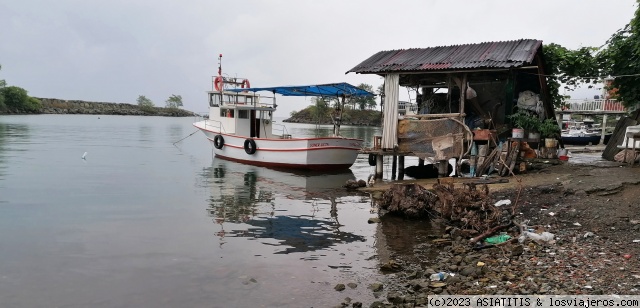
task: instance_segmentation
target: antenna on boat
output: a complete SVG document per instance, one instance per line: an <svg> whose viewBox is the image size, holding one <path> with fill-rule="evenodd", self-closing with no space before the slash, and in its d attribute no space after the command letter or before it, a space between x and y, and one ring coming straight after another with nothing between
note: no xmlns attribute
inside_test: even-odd
<svg viewBox="0 0 640 308"><path fill-rule="evenodd" d="M222 76L221 63L222 58L222 54L219 54L218 61L218 76Z"/></svg>

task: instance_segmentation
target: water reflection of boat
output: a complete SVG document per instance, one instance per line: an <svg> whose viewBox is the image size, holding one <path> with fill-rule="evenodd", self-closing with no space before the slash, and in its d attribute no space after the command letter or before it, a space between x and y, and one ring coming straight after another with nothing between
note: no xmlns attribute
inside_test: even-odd
<svg viewBox="0 0 640 308"><path fill-rule="evenodd" d="M206 169L203 175L205 185L211 187L211 194L207 210L208 214L216 224L220 225L220 230L216 233L221 240L221 246L229 237L246 238L260 238L276 240L276 243L268 240L263 243L272 246L269 250L277 250L273 253L285 253L316 250L330 247L338 243L364 241L364 237L351 233L341 231L338 221L337 205L342 202L341 198L352 195L341 187L349 179L356 179L350 169L333 173L318 173L288 172L216 159L210 168ZM329 209L329 217L318 213L318 206Z"/></svg>

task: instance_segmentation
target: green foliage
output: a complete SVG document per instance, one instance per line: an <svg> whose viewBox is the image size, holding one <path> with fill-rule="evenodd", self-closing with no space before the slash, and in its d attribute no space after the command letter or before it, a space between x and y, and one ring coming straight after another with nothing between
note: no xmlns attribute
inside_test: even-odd
<svg viewBox="0 0 640 308"><path fill-rule="evenodd" d="M515 113L507 117L512 121L513 126L524 129L528 131L538 131L541 123L537 115L533 115L526 110L520 109Z"/></svg>
<svg viewBox="0 0 640 308"><path fill-rule="evenodd" d="M36 98L32 97L29 97L28 100L27 104L23 107L24 111L31 112L39 112L43 107L43 106L40 100Z"/></svg>
<svg viewBox="0 0 640 308"><path fill-rule="evenodd" d="M19 111L24 109L22 108L29 103L29 97L26 90L22 88L14 86L8 86L10 87L5 87L0 90L4 99L4 103L6 107L10 110Z"/></svg>
<svg viewBox="0 0 640 308"><path fill-rule="evenodd" d="M182 96L173 94L165 101L167 109L168 108L178 108L183 106L182 100Z"/></svg>
<svg viewBox="0 0 640 308"><path fill-rule="evenodd" d="M0 111L2 111L6 109L6 106L4 102L4 96L0 94ZM1 79L0 80L0 91L2 91L2 87L3 89L6 85L6 84L5 80ZM0 66L0 71L1 69L1 64Z"/></svg>
<svg viewBox="0 0 640 308"><path fill-rule="evenodd" d="M142 108L149 109L155 107L154 103L144 95L139 95L139 96L136 101L137 101L138 106L139 106Z"/></svg>
<svg viewBox="0 0 640 308"><path fill-rule="evenodd" d="M585 83L594 84L600 81L596 76L600 76L600 69L598 65L598 61L595 55L597 49L590 47L583 47L576 50L570 50L557 44L551 43L543 47L543 54L545 61L547 72L549 76L546 77L552 102L557 108L561 105L563 98L560 92L561 84L564 84L564 88L570 91Z"/></svg>
<svg viewBox="0 0 640 308"><path fill-rule="evenodd" d="M311 115L317 122L321 122L325 120L324 119L328 117L330 108L328 102L324 99L321 97L316 97L313 99L314 103L315 104L309 107L309 111Z"/></svg>
<svg viewBox="0 0 640 308"><path fill-rule="evenodd" d="M605 75L616 76L622 76L613 79L613 88L618 88L617 96L627 107L640 105L640 76L636 76L640 71L640 7L637 7L631 22L623 28L614 33L607 42L607 48L601 51L598 55L598 61Z"/></svg>
<svg viewBox="0 0 640 308"><path fill-rule="evenodd" d="M556 138L560 137L560 132L561 134L560 128L556 120L551 118L549 118L545 120L540 124L538 129L542 138Z"/></svg>
<svg viewBox="0 0 640 308"><path fill-rule="evenodd" d="M574 50L570 50L556 44L549 44L544 46L543 50L545 62L548 74L555 75L547 78L553 103L556 107L560 106L562 99L560 93L560 83L564 83L567 89L571 90L581 83L597 83L602 76L617 76L613 81L612 88L617 89L617 97L628 107L640 105L640 76L636 75L640 72L640 5L636 10L633 18L627 25L613 34L602 48L584 47Z"/></svg>
<svg viewBox="0 0 640 308"><path fill-rule="evenodd" d="M0 89L4 88L6 85L6 81L4 79L0 79ZM0 71L2 67L0 64Z"/></svg>
<svg viewBox="0 0 640 308"><path fill-rule="evenodd" d="M373 105L374 109L377 104L374 97L359 97L351 99L355 107L357 105L360 110L364 110L371 107ZM360 83L357 87L361 89L365 90L369 92L374 93L373 88L370 84Z"/></svg>

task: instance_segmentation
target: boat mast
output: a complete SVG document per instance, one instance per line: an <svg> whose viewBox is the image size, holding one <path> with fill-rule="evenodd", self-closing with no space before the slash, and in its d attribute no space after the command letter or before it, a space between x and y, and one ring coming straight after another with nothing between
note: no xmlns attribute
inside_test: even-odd
<svg viewBox="0 0 640 308"><path fill-rule="evenodd" d="M338 97L338 105L334 122L334 136L340 136L340 127L342 118L342 114L344 107L345 95L343 94Z"/></svg>

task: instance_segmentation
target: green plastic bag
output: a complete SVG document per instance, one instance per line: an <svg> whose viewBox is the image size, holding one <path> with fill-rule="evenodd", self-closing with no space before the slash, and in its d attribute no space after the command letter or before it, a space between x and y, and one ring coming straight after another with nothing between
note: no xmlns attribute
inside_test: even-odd
<svg viewBox="0 0 640 308"><path fill-rule="evenodd" d="M501 235L490 237L485 239L485 242L488 243L493 244L497 244L502 243L507 241L512 237L506 234L501 234Z"/></svg>

